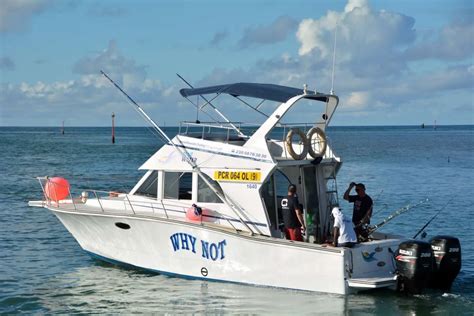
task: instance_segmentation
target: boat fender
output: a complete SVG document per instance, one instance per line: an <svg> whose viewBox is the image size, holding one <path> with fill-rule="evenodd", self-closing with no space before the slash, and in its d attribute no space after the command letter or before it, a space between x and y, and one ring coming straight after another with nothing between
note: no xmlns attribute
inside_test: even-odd
<svg viewBox="0 0 474 316"><path fill-rule="evenodd" d="M325 153L327 146L327 141L326 136L324 132L321 128L317 127L312 127L308 132L306 136L308 144L308 151L311 156L316 159L317 158L322 157ZM313 139L314 135L316 137Z"/></svg>
<svg viewBox="0 0 474 316"><path fill-rule="evenodd" d="M53 178L48 178L44 188L44 191L46 198L52 201L57 202L64 199L69 196L70 192L70 187L69 182L65 179L61 177L51 177Z"/></svg>
<svg viewBox="0 0 474 316"><path fill-rule="evenodd" d="M286 147L288 152L293 159L297 160L301 160L305 158L307 156L308 152L308 143L307 138L303 131L297 128L292 128L288 133L286 137ZM303 142L303 149L301 153L299 154L296 153L293 147L293 137L294 135L298 135L300 137L300 141Z"/></svg>
<svg viewBox="0 0 474 316"><path fill-rule="evenodd" d="M207 222L215 222L218 218L218 213L212 210L205 208L200 207L193 203L192 207L188 208L186 212L186 219L190 221Z"/></svg>
<svg viewBox="0 0 474 316"><path fill-rule="evenodd" d="M196 204L192 204L192 207L188 208L188 209L186 212L186 217L188 220L197 221L201 221L202 219L202 212L203 212L202 208L197 206Z"/></svg>

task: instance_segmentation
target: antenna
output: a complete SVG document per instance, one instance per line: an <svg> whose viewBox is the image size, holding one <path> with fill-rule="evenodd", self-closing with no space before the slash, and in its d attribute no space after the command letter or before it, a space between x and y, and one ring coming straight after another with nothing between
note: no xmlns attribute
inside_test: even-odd
<svg viewBox="0 0 474 316"><path fill-rule="evenodd" d="M337 44L337 22L336 25L334 38L334 42L333 57L332 74L332 78L330 94L333 95L334 93L334 86L335 68L336 48Z"/></svg>
<svg viewBox="0 0 474 316"><path fill-rule="evenodd" d="M195 96L197 97L196 104L197 105L196 108L196 123L200 124L198 123L200 123L199 118L199 95Z"/></svg>

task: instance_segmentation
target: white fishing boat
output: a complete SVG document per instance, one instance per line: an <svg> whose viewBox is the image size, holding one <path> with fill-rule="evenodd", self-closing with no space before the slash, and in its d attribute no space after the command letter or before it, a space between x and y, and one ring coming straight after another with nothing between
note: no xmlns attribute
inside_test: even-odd
<svg viewBox="0 0 474 316"><path fill-rule="evenodd" d="M44 200L29 202L31 206L43 207L51 210L74 237L83 249L93 256L110 262L121 263L171 276L342 294L377 288L396 288L398 275L394 255L404 238L374 231L367 242L359 243L352 248L330 247L323 244L332 232L331 209L338 204L336 176L342 162L332 149L324 133L338 105L338 99L336 95L270 84L238 83L210 87L182 89L180 93L200 110L212 117L218 116L217 122L183 122L177 135L170 139L127 94L139 111L165 140L165 144L140 167L146 173L129 193L122 193L87 190L79 194L73 194L67 185L48 177L39 178L43 190ZM281 199L286 195L288 184L296 184L300 202L303 206L307 229L304 242L286 240L281 229ZM240 102L266 118L262 125L250 128L230 120L216 107L216 97L225 97ZM308 112L296 113L314 123L293 125L284 123L284 118L302 101L318 110L316 117L308 117ZM262 109L262 102L276 102L272 113L266 114ZM197 95L206 102L200 105L190 99Z"/></svg>

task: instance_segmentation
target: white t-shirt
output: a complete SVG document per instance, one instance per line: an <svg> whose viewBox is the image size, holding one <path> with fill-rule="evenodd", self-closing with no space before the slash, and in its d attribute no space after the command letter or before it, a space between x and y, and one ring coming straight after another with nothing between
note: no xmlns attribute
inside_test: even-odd
<svg viewBox="0 0 474 316"><path fill-rule="evenodd" d="M338 244L349 242L357 242L357 238L354 229L352 221L342 214L342 216L337 216L334 221L334 227L338 227L339 231Z"/></svg>

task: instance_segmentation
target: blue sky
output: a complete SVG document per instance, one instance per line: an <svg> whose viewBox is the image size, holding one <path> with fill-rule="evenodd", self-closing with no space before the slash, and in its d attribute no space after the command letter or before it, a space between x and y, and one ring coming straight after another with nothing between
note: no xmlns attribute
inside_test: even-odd
<svg viewBox="0 0 474 316"><path fill-rule="evenodd" d="M323 0L269 1L138 1L1 0L0 5L0 126L58 126L64 119L69 126L109 126L111 112L117 113L117 124L123 126L140 126L145 124L121 96L98 73L102 68L121 84L158 123L170 125L196 118L193 106L181 98L178 91L185 86L175 74L179 73L196 86L211 85L235 82L260 82L302 87L304 83L321 92L329 92L331 85L332 55L334 34L337 27L337 45L334 89L341 102L332 122L333 125L384 125L439 124L474 124L474 1L412 1ZM253 119L238 106L229 106L222 111L235 121Z"/></svg>

